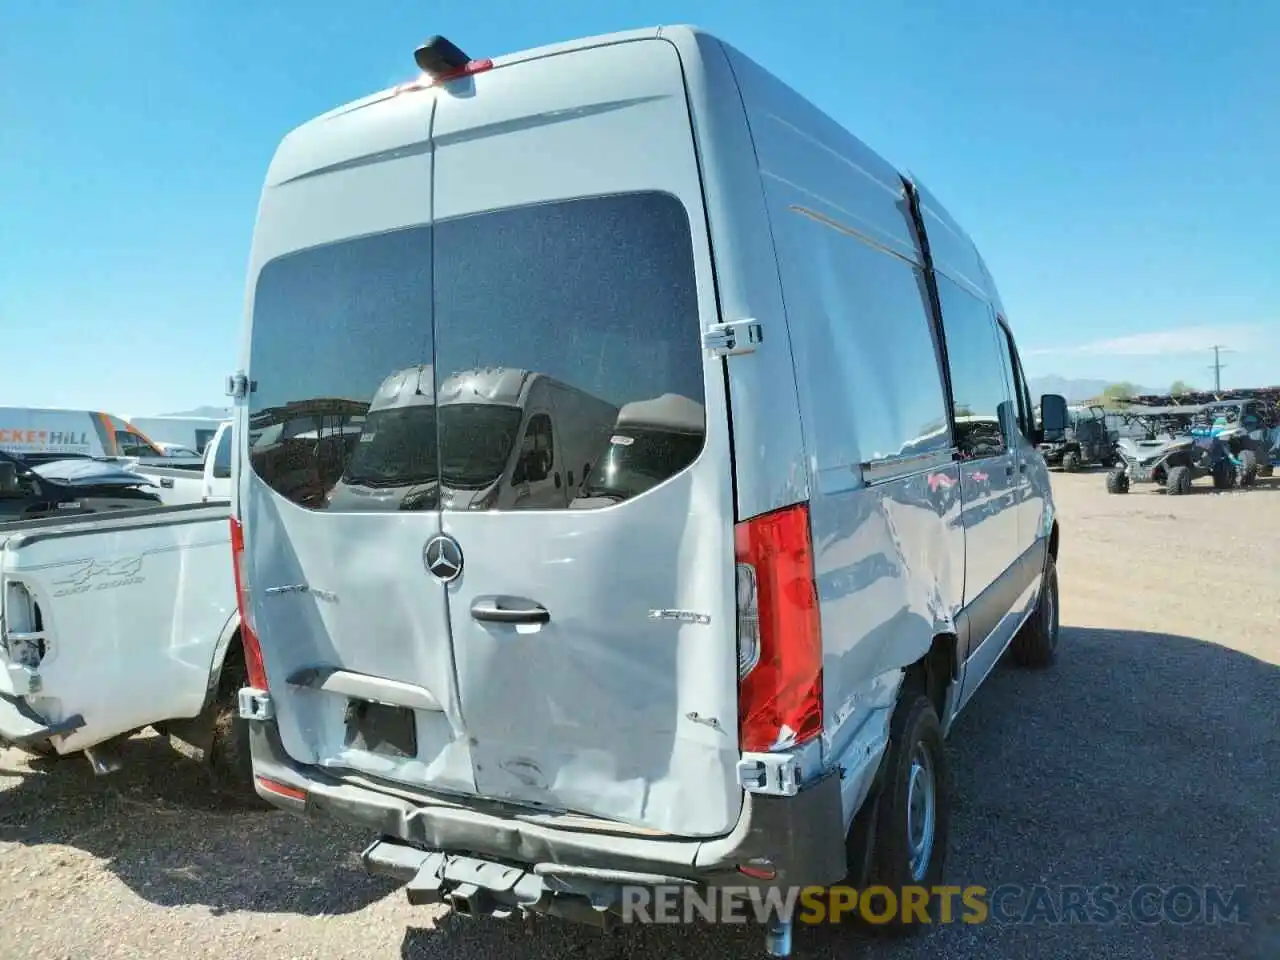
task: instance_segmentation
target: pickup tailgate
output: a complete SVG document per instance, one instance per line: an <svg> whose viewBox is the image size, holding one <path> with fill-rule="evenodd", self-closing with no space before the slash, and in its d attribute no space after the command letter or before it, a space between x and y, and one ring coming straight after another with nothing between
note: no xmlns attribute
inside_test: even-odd
<svg viewBox="0 0 1280 960"><path fill-rule="evenodd" d="M58 752L72 752L159 721L197 715L204 703L214 650L235 609L226 502L79 518L72 522L16 524L0 529L0 694L0 738L20 743L42 724L63 735Z"/></svg>

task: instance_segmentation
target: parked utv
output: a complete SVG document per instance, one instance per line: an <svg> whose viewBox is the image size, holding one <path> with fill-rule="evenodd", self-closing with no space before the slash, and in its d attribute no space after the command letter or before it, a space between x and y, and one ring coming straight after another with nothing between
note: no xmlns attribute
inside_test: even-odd
<svg viewBox="0 0 1280 960"><path fill-rule="evenodd" d="M1066 472L1077 472L1084 466L1096 463L1110 468L1117 460L1116 448L1117 434L1109 429L1103 408L1095 404L1083 409L1075 408L1070 411L1069 426L1058 437L1048 437L1038 446L1048 466L1061 468Z"/></svg>
<svg viewBox="0 0 1280 960"><path fill-rule="evenodd" d="M1219 429L1214 427L1209 409L1203 405L1165 408L1152 408L1128 415L1131 421L1145 425L1147 435L1143 437L1123 437L1116 443L1121 463L1107 475L1106 486L1109 493L1120 494L1129 492L1131 483L1155 483L1163 487L1168 495L1182 495L1190 492L1194 479L1212 477L1215 489L1231 489L1241 477L1236 461L1231 455L1230 444L1243 428Z"/></svg>
<svg viewBox="0 0 1280 960"><path fill-rule="evenodd" d="M1208 425L1197 429L1207 429L1214 435L1222 438L1237 469L1241 486L1253 486L1257 478L1272 476L1274 470L1271 460L1271 438L1276 425L1276 416L1262 401L1255 399L1233 399L1206 405L1205 419L1211 421Z"/></svg>

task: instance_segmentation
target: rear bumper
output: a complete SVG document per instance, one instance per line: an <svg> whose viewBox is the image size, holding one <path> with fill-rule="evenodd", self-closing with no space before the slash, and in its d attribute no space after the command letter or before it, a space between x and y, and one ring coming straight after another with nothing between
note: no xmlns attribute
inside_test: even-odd
<svg viewBox="0 0 1280 960"><path fill-rule="evenodd" d="M249 722L254 775L305 793L305 799L267 790L258 782L258 794L274 805L296 813L327 816L366 828L383 839L427 851L485 857L539 874L589 876L606 883L651 883L660 881L750 885L755 882L738 872L738 865L767 863L775 873L769 885L832 885L847 876L840 773L832 772L790 798L747 793L738 823L728 835L711 839L658 839L565 828L447 802L416 802L382 790L338 780L325 772L293 763L282 747L274 720Z"/></svg>
<svg viewBox="0 0 1280 960"><path fill-rule="evenodd" d="M0 693L0 743L9 743L21 746L28 746L49 741L52 737L73 732L84 725L84 719L78 714L56 722L48 721L18 697Z"/></svg>

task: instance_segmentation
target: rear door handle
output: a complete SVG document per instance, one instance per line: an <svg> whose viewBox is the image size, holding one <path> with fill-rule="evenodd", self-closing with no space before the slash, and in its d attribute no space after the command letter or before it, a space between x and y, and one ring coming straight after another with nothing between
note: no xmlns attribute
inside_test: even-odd
<svg viewBox="0 0 1280 960"><path fill-rule="evenodd" d="M546 608L534 601L525 598L510 596L484 596L475 598L471 607L471 614L476 621L521 624L538 624L550 622L550 613Z"/></svg>

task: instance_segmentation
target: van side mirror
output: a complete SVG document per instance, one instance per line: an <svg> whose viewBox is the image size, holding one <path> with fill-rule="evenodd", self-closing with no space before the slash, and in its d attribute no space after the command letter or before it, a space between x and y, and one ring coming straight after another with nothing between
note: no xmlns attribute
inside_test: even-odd
<svg viewBox="0 0 1280 960"><path fill-rule="evenodd" d="M1067 402L1065 396L1054 394L1046 394L1041 396L1040 409L1041 413L1040 440L1047 438L1059 438L1063 436L1068 426L1069 416Z"/></svg>

